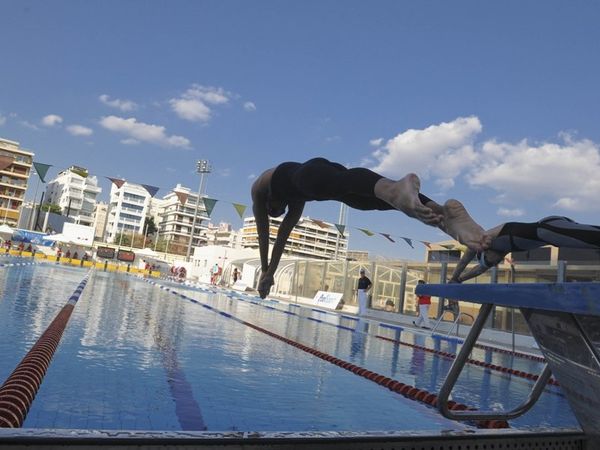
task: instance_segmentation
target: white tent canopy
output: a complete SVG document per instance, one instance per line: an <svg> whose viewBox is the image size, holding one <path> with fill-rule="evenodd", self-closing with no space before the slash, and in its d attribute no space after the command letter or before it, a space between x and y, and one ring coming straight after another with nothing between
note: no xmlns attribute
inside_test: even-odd
<svg viewBox="0 0 600 450"><path fill-rule="evenodd" d="M138 250L134 250L135 254L138 256L156 257L160 255L159 253L149 248L143 248L145 249Z"/></svg>
<svg viewBox="0 0 600 450"><path fill-rule="evenodd" d="M0 224L0 237L4 238L5 239L11 238L15 230L6 224L2 224L1 226Z"/></svg>

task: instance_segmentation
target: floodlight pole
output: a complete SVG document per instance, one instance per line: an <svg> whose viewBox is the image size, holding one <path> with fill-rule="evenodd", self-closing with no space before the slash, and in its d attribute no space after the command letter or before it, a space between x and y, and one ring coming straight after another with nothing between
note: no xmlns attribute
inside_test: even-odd
<svg viewBox="0 0 600 450"><path fill-rule="evenodd" d="M186 261L190 260L191 249L195 231L196 220L197 220L199 204L202 193L203 194L205 186L205 175L211 172L211 168L208 160L198 160L196 166L196 170L200 175L200 182L195 206L194 213L191 230L190 237L188 244L186 255Z"/></svg>

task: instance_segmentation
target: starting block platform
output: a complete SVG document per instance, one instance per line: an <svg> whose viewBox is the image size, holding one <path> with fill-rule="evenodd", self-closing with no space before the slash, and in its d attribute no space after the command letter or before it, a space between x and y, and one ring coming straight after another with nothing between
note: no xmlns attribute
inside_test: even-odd
<svg viewBox="0 0 600 450"><path fill-rule="evenodd" d="M450 284L426 284L417 286L416 293L481 304L479 313L440 390L438 408L445 417L457 420L479 420L492 419L509 420L525 413L533 406L543 391L551 375L557 379L578 421L594 448L600 448L600 283ZM453 387L492 309L495 305L519 308L526 320L546 360L546 365L536 382L528 398L519 406L511 411L472 412L468 411L449 411L447 402Z"/></svg>

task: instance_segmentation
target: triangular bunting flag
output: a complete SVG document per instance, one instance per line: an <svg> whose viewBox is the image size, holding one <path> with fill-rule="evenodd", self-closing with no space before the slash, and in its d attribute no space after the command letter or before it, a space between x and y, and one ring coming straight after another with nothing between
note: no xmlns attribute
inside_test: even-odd
<svg viewBox="0 0 600 450"><path fill-rule="evenodd" d="M394 241L389 234L385 233L380 233L381 235L390 241L394 243L395 243L395 239Z"/></svg>
<svg viewBox="0 0 600 450"><path fill-rule="evenodd" d="M410 238L402 237L402 238L410 247L414 249L414 247L411 239Z"/></svg>
<svg viewBox="0 0 600 450"><path fill-rule="evenodd" d="M107 177L105 178L107 178L112 182L120 189L123 185L125 182L125 180L115 178Z"/></svg>
<svg viewBox="0 0 600 450"><path fill-rule="evenodd" d="M431 243L426 241L418 241L420 242L426 246L427 248L431 248Z"/></svg>
<svg viewBox="0 0 600 450"><path fill-rule="evenodd" d="M340 235L344 238L345 225L339 224L334 224L338 231Z"/></svg>
<svg viewBox="0 0 600 450"><path fill-rule="evenodd" d="M203 200L205 208L208 217L209 216L210 217L215 205L216 204L218 200L205 197L201 200Z"/></svg>
<svg viewBox="0 0 600 450"><path fill-rule="evenodd" d="M366 229L359 228L357 229L361 231L368 236L373 236L375 233L367 229Z"/></svg>
<svg viewBox="0 0 600 450"><path fill-rule="evenodd" d="M33 162L33 165L38 175L43 183L45 183L45 179L44 178L46 175L48 170L51 166L52 165L35 162Z"/></svg>
<svg viewBox="0 0 600 450"><path fill-rule="evenodd" d="M15 158L10 156L1 155L0 158L0 170L4 170L7 168L14 162Z"/></svg>
<svg viewBox="0 0 600 450"><path fill-rule="evenodd" d="M442 245L442 247L447 249L450 250L454 249L454 245L452 244L440 244L441 247Z"/></svg>
<svg viewBox="0 0 600 450"><path fill-rule="evenodd" d="M320 220L316 219L310 219L313 223L317 224L319 227L324 228L329 228L329 225L328 225L324 222Z"/></svg>
<svg viewBox="0 0 600 450"><path fill-rule="evenodd" d="M181 204L184 205L187 201L189 194L184 192L176 191L174 191L178 198Z"/></svg>
<svg viewBox="0 0 600 450"><path fill-rule="evenodd" d="M147 185L143 184L141 185L145 188L152 198L153 198L160 188L155 186Z"/></svg>
<svg viewBox="0 0 600 450"><path fill-rule="evenodd" d="M232 204L240 217L242 219L247 206L242 204L232 203Z"/></svg>

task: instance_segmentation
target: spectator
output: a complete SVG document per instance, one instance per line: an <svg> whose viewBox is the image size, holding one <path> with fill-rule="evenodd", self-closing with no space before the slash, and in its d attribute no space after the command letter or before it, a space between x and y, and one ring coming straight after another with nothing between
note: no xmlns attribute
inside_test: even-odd
<svg viewBox="0 0 600 450"><path fill-rule="evenodd" d="M371 280L366 276L364 267L359 270L360 277L358 283L357 289L358 299L358 315L361 316L366 312L368 304L368 297L369 291L372 286Z"/></svg>
<svg viewBox="0 0 600 450"><path fill-rule="evenodd" d="M429 309L431 302L431 296L427 295L417 295L418 303L418 310L419 316L417 320L412 322L414 325L425 329L431 329L431 325L429 321ZM425 280L419 280L418 285L425 284Z"/></svg>

